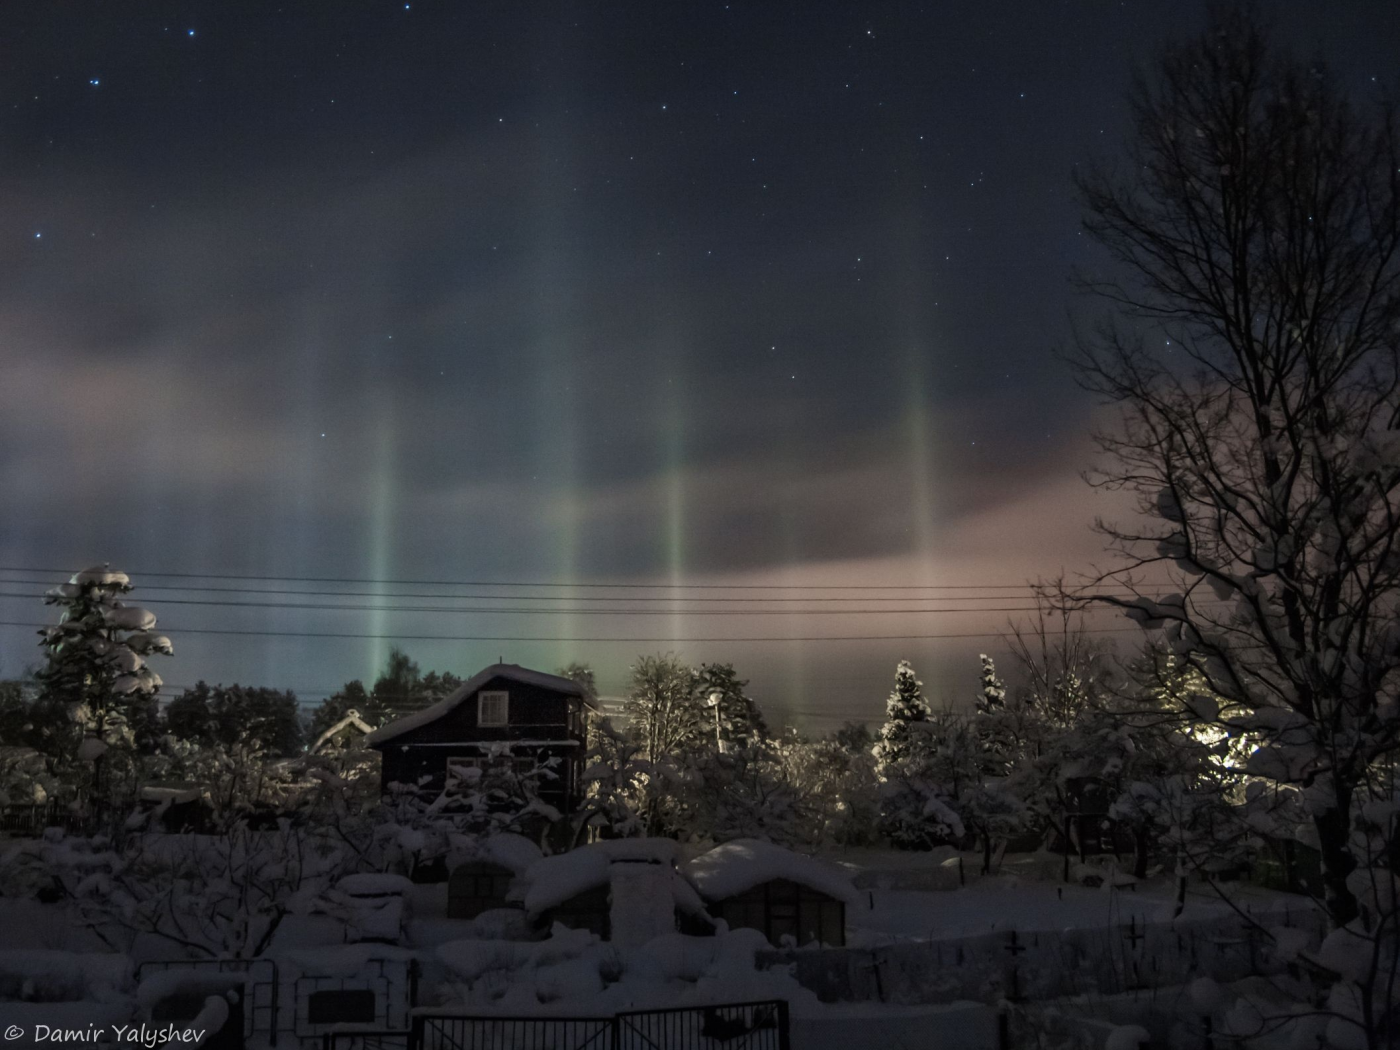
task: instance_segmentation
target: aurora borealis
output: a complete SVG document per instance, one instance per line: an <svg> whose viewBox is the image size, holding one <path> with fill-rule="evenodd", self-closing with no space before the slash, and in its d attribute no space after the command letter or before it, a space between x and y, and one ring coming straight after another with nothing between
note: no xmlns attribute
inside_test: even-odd
<svg viewBox="0 0 1400 1050"><path fill-rule="evenodd" d="M1068 173L1118 149L1130 63L1184 23L1180 6L1141 2L781 4L154 3L126 0L90 8L20 0L3 9L7 59L0 67L0 493L1 675L34 662L39 582L102 560L126 570L177 646L167 677L292 688L309 700L373 669L395 637L425 667L469 673L497 657L549 669L575 658L592 663L611 692L639 651L732 660L764 702L818 728L877 709L897 658L912 658L930 682L971 688L979 639L907 638L997 631L1028 578L1086 567L1100 546L1086 525L1104 503L1080 483L1093 407L1051 353L1069 334L1071 267L1097 265L1080 236ZM1267 6L1294 47L1324 50L1357 87L1394 75L1398 20L1380 0L1324 6L1286 0ZM962 586L966 591L670 591L719 584ZM152 589L194 583L157 572L268 577L219 593ZM501 582L501 587L296 584L291 578ZM700 603L661 598L870 598L869 602ZM424 636L648 639L644 641L422 641ZM515 587L579 582L652 585L647 591ZM753 639L898 635L897 641L759 642ZM364 592L358 597L256 595L256 589ZM449 604L496 612L421 611Z"/></svg>

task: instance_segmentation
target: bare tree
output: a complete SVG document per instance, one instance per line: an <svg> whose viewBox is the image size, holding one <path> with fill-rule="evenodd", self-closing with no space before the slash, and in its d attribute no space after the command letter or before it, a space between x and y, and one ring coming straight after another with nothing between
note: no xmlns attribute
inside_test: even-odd
<svg viewBox="0 0 1400 1050"><path fill-rule="evenodd" d="M1122 563L1092 581L1098 600L1117 604L1198 670L1222 704L1212 720L1230 732L1259 734L1249 773L1304 789L1324 862L1327 908L1338 925L1358 917L1358 901L1347 877L1374 862L1352 837L1354 818L1375 791L1394 792L1393 779L1377 772L1393 758L1400 735L1396 701L1400 648L1400 428L1400 159L1391 109L1361 111L1350 105L1325 68L1279 55L1245 9L1221 8L1198 40L1165 50L1153 71L1137 79L1129 97L1134 126L1127 166L1091 169L1077 179L1088 230L1115 263L1081 278L1086 288L1107 300L1115 316L1079 339L1071 356L1083 384L1120 410L1118 423L1096 436L1106 457L1091 483L1134 493L1146 524L1100 525ZM1175 582L1177 594L1154 592L1165 578Z"/></svg>

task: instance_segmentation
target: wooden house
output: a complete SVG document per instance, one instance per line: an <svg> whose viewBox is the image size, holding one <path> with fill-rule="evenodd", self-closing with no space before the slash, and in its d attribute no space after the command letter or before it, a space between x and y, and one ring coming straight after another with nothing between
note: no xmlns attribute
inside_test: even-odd
<svg viewBox="0 0 1400 1050"><path fill-rule="evenodd" d="M554 758L553 776L539 783L539 798L566 815L576 810L584 787L582 777L587 721L594 713L583 688L569 679L509 664L495 664L484 669L438 703L376 729L365 737L365 745L381 753L381 789L387 793L391 784L410 785L431 796L442 792L462 771L499 762L519 763L523 767Z"/></svg>

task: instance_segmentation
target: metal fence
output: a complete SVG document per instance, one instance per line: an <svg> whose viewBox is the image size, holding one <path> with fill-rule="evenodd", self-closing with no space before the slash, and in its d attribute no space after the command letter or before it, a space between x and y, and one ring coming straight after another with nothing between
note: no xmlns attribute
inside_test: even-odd
<svg viewBox="0 0 1400 1050"><path fill-rule="evenodd" d="M322 1035L322 1050L411 1050L412 1031L366 1030L364 1031L328 1031Z"/></svg>
<svg viewBox="0 0 1400 1050"><path fill-rule="evenodd" d="M407 1050L614 1050L614 1019L607 1017L580 1018L564 1017L500 1017L420 1015L413 1018L412 1039Z"/></svg>
<svg viewBox="0 0 1400 1050"><path fill-rule="evenodd" d="M495 1016L434 1014L416 1014L408 1032L368 1029L357 1031L327 1031L322 1037L322 1050L719 1050L790 1050L790 1026L787 1002L778 1000L619 1013L610 1017Z"/></svg>
<svg viewBox="0 0 1400 1050"><path fill-rule="evenodd" d="M89 814L73 812L68 806L57 803L38 804L12 804L0 806L0 833L18 837L40 837L47 827L58 827L71 834L85 834L96 826L95 818Z"/></svg>

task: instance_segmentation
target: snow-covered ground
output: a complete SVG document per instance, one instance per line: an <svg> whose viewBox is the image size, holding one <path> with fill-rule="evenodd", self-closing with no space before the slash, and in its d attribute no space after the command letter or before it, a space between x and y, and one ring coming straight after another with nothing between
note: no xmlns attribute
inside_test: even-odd
<svg viewBox="0 0 1400 1050"><path fill-rule="evenodd" d="M586 1014L716 1002L784 998L791 1003L794 1050L913 1050L992 1050L996 1045L997 1018L993 1004L969 1002L916 1006L875 1003L821 1003L782 966L756 972L751 959L763 940L750 930L711 940L668 935L634 950L600 943L587 933L561 931L540 945L510 945L494 939L479 923L445 918L447 887L414 885L395 880L391 888L404 894L408 919L406 948L423 960L436 987L427 1002L455 1009ZM847 906L848 945L855 947L951 939L1012 930L1028 933L1170 921L1174 908L1175 882L1162 875L1131 888L1090 888L1062 884L1044 857L1011 859L997 876L976 877L980 858L965 854L959 878L956 855L853 850L824 858L846 869L859 889ZM65 906L0 898L0 928L6 948L101 952L104 946L92 933L73 926ZM351 959L335 920L318 915L289 917L273 946L285 966L299 948ZM1234 885L1228 889L1235 902L1254 911L1309 908L1303 898ZM1231 906L1205 887L1192 884L1185 918L1198 920L1233 915ZM7 1003L31 1020L46 1011L80 1004ZM161 958L172 954L165 946L142 946L132 957ZM349 889L383 889L379 881L367 886Z"/></svg>

